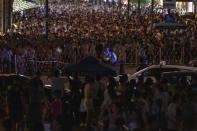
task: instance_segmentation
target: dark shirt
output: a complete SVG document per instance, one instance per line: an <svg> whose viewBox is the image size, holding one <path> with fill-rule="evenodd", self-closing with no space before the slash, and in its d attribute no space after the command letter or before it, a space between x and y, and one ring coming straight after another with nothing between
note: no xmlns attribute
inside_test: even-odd
<svg viewBox="0 0 197 131"><path fill-rule="evenodd" d="M192 84L191 87L192 93L197 93L197 84Z"/></svg>
<svg viewBox="0 0 197 131"><path fill-rule="evenodd" d="M22 90L23 89L19 87L21 86L15 85L10 85L12 86L8 86L8 101L9 115L11 118L17 121L20 121L22 119L22 115L24 110L22 101L21 97L23 96Z"/></svg>
<svg viewBox="0 0 197 131"><path fill-rule="evenodd" d="M42 101L44 97L44 93L40 90L37 88L34 87L30 89L29 96L30 100L29 101L29 105L28 120L31 122L41 122L42 120L43 106Z"/></svg>

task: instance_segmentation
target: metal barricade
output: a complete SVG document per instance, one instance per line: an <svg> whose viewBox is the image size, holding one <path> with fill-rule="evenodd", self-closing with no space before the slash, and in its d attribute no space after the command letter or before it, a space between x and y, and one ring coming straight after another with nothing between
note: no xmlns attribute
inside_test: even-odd
<svg viewBox="0 0 197 131"><path fill-rule="evenodd" d="M138 49L136 48L129 48L131 49L127 49L125 52L126 58L125 62L128 64L137 65L138 61Z"/></svg>
<svg viewBox="0 0 197 131"><path fill-rule="evenodd" d="M55 60L57 59L53 59L50 61L41 61L30 59L26 59L24 62L24 63L19 63L17 60L17 55L15 58L15 73L18 74L31 75L29 76L35 75L38 71L43 75L48 75L52 73L57 69L63 69L65 64L68 64L63 62L62 62ZM22 66L21 64L22 64L24 65Z"/></svg>
<svg viewBox="0 0 197 131"><path fill-rule="evenodd" d="M153 52L147 51L149 50L144 50L144 54L142 56L140 53L140 49L136 48L129 48L122 52L125 57L121 59L120 55L123 55L117 53L118 59L117 64L121 63L119 62L123 60L125 64L138 66L142 61L147 63L149 65L158 64L162 61L166 61L170 64L184 65L188 65L190 61L196 58L197 54L197 47L195 47L187 49L183 47L178 46L173 48L166 46L165 47L155 48L154 47ZM60 59L56 59L54 58L50 60L52 61L47 61L27 59L26 61L20 62L19 63L18 59L16 55L14 56L14 60L11 71L12 70L16 73L20 73L30 75L32 75L39 71L44 74L48 74L52 73L55 69L63 69L66 63L67 64L78 63L82 58L83 60L83 56L80 53L76 54L72 54L72 56L65 56ZM0 72L4 73L3 68L3 62L0 66ZM64 61L61 60L63 59Z"/></svg>
<svg viewBox="0 0 197 131"><path fill-rule="evenodd" d="M197 47L190 48L188 49L184 47L181 47L180 45L178 46L173 48L167 47L160 48L160 61L168 61L170 65L171 64L184 65L188 65L190 61L195 59L197 55Z"/></svg>

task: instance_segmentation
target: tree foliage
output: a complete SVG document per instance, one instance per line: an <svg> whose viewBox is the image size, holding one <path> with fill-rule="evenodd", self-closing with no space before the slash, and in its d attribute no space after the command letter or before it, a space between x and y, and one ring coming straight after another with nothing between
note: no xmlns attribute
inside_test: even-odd
<svg viewBox="0 0 197 131"><path fill-rule="evenodd" d="M151 1L152 0L140 0L140 3L143 5L149 4ZM139 4L138 3L139 0L130 0L131 3Z"/></svg>

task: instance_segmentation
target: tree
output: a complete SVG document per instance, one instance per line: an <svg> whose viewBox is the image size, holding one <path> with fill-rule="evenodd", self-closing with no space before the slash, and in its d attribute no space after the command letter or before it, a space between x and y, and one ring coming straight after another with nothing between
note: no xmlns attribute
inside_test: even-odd
<svg viewBox="0 0 197 131"><path fill-rule="evenodd" d="M140 3L143 5L149 4L151 1L152 0L140 0ZM139 4L138 3L139 0L130 0L131 3Z"/></svg>

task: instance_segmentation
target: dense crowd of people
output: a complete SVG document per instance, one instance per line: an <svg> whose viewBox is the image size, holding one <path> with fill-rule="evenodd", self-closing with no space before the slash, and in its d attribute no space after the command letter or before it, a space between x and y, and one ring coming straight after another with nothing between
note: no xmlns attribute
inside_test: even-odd
<svg viewBox="0 0 197 131"><path fill-rule="evenodd" d="M64 4L50 4L49 9L50 9L48 21L49 23L49 30L48 39L44 38L45 30L45 13L44 8L31 9L14 15L14 25L12 31L20 34L9 35L2 37L0 41L1 45L1 54L2 61L7 62L12 61L13 64L15 60L13 56L17 55L16 60L18 64L18 72L24 73L28 70L27 67L29 60L46 61L52 61L53 58L64 63L75 63L85 56L92 55L92 56L101 57L106 46L110 46L114 51L118 57L118 62L123 61L127 63L139 63L138 57L143 57L150 64L155 64L162 60L170 61L171 64L188 64L189 61L195 58L196 54L196 46L197 28L196 19L193 15L183 16L175 13L175 18L178 23L186 23L189 27L184 30L172 30L169 35L168 30L151 30L151 16L148 9L142 9L140 14L136 11L130 10L130 13L128 17L127 9L119 9L116 5L114 8L103 5L90 5L86 3L75 4L71 3ZM153 26L158 23L163 21L164 14L154 12L153 21ZM2 71L4 66L3 65L1 69ZM11 58L7 60L10 56Z"/></svg>
<svg viewBox="0 0 197 131"><path fill-rule="evenodd" d="M24 82L14 79L1 79L0 83L2 86L0 90L0 131L18 131L22 130L37 131L63 131L82 130L83 127L86 131L159 131L173 130L176 131L193 131L197 130L196 124L197 120L197 76L193 76L190 84L185 77L178 80L173 84L169 84L168 80L161 78L160 74L156 75L156 83L149 77L145 82L142 76L135 80L128 81L127 75L123 75L118 82L111 76L92 75L81 78L77 72L65 78L60 77L60 70L55 71L53 77L48 79L52 85L46 85L41 79L41 72L46 69L50 68L54 69L64 67L64 63L76 63L84 57L91 55L96 57L102 59L106 47L110 47L118 55L118 62L123 61L129 63L135 63L139 60L145 59L150 63L159 63L160 60L167 60L171 63L186 64L196 56L197 50L195 43L197 39L197 28L196 19L193 15L183 16L174 13L177 23L185 23L189 26L184 30L173 30L169 32L165 30L151 30L151 16L148 9L141 10L141 13L131 9L129 16L126 10L102 5L90 5L86 3L80 4L75 3L59 4L54 3L49 5L50 11L48 20L49 24L49 31L48 38L45 37L45 23L44 10L42 7L25 11L21 14L15 14L13 19L14 23L11 33L0 37L0 50L1 64L0 68L1 72L18 72L24 74L28 71L32 72L41 71ZM163 21L163 14L154 12L153 23L155 24ZM50 62L54 67L47 67L43 66L43 62ZM54 61L58 61L58 64L54 65Z"/></svg>
<svg viewBox="0 0 197 131"><path fill-rule="evenodd" d="M176 82L175 85L169 85L167 79L161 79L160 75L156 75L157 81L155 84L150 78L144 82L143 77L139 77L138 83L134 80L128 81L127 75L123 75L118 83L113 77L100 75L92 76L88 76L84 79L81 79L76 72L72 77L62 78L59 76L59 72L55 72L55 77L51 78L52 88L46 88L40 78L39 74L25 84L14 79L8 83L5 89L6 94L0 96L0 127L1 131L14 131L18 130L43 131L69 131L76 130L97 131L95 130L104 131L167 131L194 131L197 129L196 125L197 119L196 100L197 76L192 77L191 85L188 84L187 79L183 77Z"/></svg>

